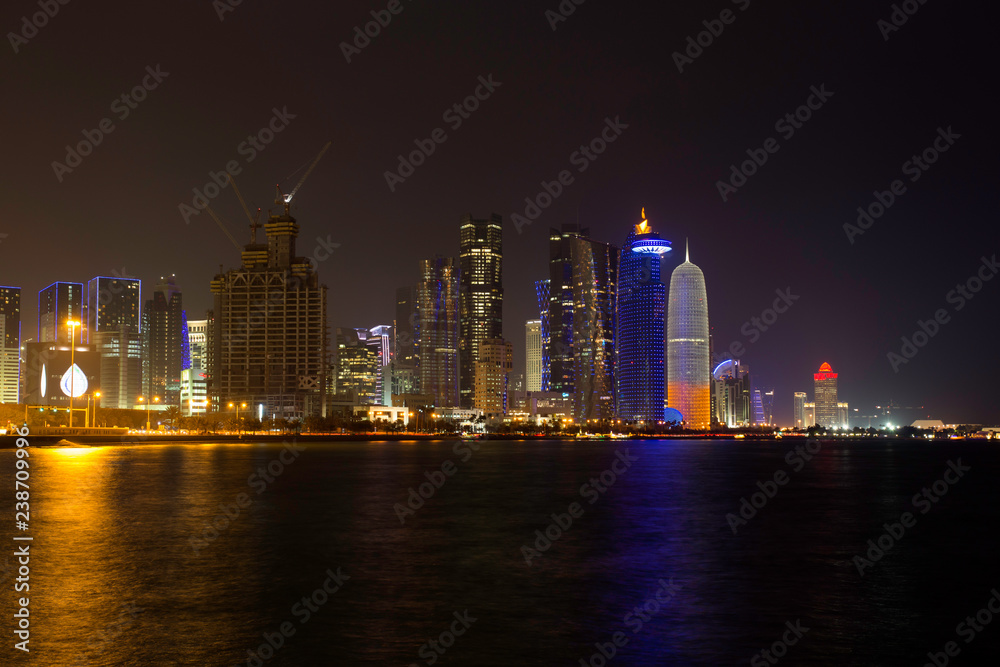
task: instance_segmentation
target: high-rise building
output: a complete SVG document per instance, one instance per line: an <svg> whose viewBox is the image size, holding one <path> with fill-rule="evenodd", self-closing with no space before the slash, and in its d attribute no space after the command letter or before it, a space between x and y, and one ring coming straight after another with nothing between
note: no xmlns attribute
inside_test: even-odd
<svg viewBox="0 0 1000 667"><path fill-rule="evenodd" d="M191 320L187 322L188 331L189 365L185 365L185 368L189 368L198 369L199 372L204 372L207 368L207 342L208 320Z"/></svg>
<svg viewBox="0 0 1000 667"><path fill-rule="evenodd" d="M38 303L38 342L60 342L69 343L70 329L66 324L70 320L80 322L80 326L76 328L75 338L78 345L87 342L88 338L86 333L87 323L84 316L85 303L83 283L55 282L39 292Z"/></svg>
<svg viewBox="0 0 1000 667"><path fill-rule="evenodd" d="M255 406L263 405L263 412L282 418L297 418L314 415L325 415L328 361L327 288L321 285L312 260L295 255L299 227L286 202L283 214L271 215L264 227L267 243L256 243L256 227L252 227L251 240L242 253L242 267L216 276L211 283L214 301L208 372L210 401L215 405L239 401Z"/></svg>
<svg viewBox="0 0 1000 667"><path fill-rule="evenodd" d="M207 346L208 320L186 320L186 313L182 313L186 329L186 337L182 332L182 342L185 337L187 341L187 351L182 364L180 388L180 405L182 412L186 417L206 413L209 407L207 391Z"/></svg>
<svg viewBox="0 0 1000 667"><path fill-rule="evenodd" d="M573 332L574 282L572 252L572 241L577 238L586 238L590 230L576 225L563 225L560 229L550 229L549 246L549 257L548 304L547 311L542 313L544 338L545 321L548 323L549 342L548 353L549 383L547 388L543 379L543 388L551 391L572 393L574 389L573 354Z"/></svg>
<svg viewBox="0 0 1000 667"><path fill-rule="evenodd" d="M830 428L841 424L838 413L837 382L838 374L832 371L830 364L824 362L814 376L814 395L816 423L826 428Z"/></svg>
<svg viewBox="0 0 1000 667"><path fill-rule="evenodd" d="M807 396L806 392L794 392L793 401L793 419L794 427L798 429L808 428L812 424L806 423L805 406L807 400Z"/></svg>
<svg viewBox="0 0 1000 667"><path fill-rule="evenodd" d="M394 360L407 367L417 368L418 363L418 353L419 314L416 287L401 287L396 289L396 300L394 330Z"/></svg>
<svg viewBox="0 0 1000 667"><path fill-rule="evenodd" d="M835 425L842 429L849 429L849 404L845 402L838 402L837 406L838 408L838 423Z"/></svg>
<svg viewBox="0 0 1000 667"><path fill-rule="evenodd" d="M571 367L573 373L574 417L580 424L592 419L612 419L615 415L615 366L616 300L619 251L617 247L578 236L570 239L572 278L572 347L570 351ZM564 307L561 315L565 317L567 311Z"/></svg>
<svg viewBox="0 0 1000 667"><path fill-rule="evenodd" d="M21 302L21 288L15 287L0 286L0 403L20 403L21 316L20 312Z"/></svg>
<svg viewBox="0 0 1000 667"><path fill-rule="evenodd" d="M384 394L382 369L388 366L392 362L394 355L394 331L392 325L381 325L370 328L367 332L364 344L374 349L377 354L378 373L376 384L376 394L379 398Z"/></svg>
<svg viewBox="0 0 1000 667"><path fill-rule="evenodd" d="M469 213L462 217L460 225L460 247L459 264L460 286L460 338L459 342L460 358L460 407L471 408L474 402L475 365L479 355L479 344L481 340L502 338L503 287L502 282L502 216L494 213L488 219L475 219Z"/></svg>
<svg viewBox="0 0 1000 667"><path fill-rule="evenodd" d="M474 408L489 417L501 417L507 414L510 408L510 375L513 365L513 352L511 343L502 339L484 339L479 342L480 347L476 367L474 389Z"/></svg>
<svg viewBox="0 0 1000 667"><path fill-rule="evenodd" d="M661 257L671 250L670 242L662 239L650 227L642 209L642 222L634 227L627 237L620 255L617 290L617 334L616 338L617 360L617 417L630 422L658 422L664 419L664 325L666 288L661 279Z"/></svg>
<svg viewBox="0 0 1000 667"><path fill-rule="evenodd" d="M435 407L457 407L459 402L459 270L454 258L438 257L420 262L421 279L417 287L420 319L419 336L420 393L434 397Z"/></svg>
<svg viewBox="0 0 1000 667"><path fill-rule="evenodd" d="M174 275L161 279L154 289L153 297L146 302L142 316L147 352L143 382L143 393L148 397L159 396L163 405L180 405L180 378L184 360L183 349L187 342L183 335L183 319L182 296L176 284Z"/></svg>
<svg viewBox="0 0 1000 667"><path fill-rule="evenodd" d="M104 329L91 335L92 345L100 359L100 372L101 406L108 408L130 409L138 405L140 396L145 397L149 395L141 384L143 367L145 346L143 336L137 331L133 331L126 325L122 325L118 330Z"/></svg>
<svg viewBox="0 0 1000 667"><path fill-rule="evenodd" d="M535 281L535 288L540 316L541 354L541 391L549 392L550 384L551 336L549 309L550 293L550 280Z"/></svg>
<svg viewBox="0 0 1000 667"><path fill-rule="evenodd" d="M336 389L340 397L355 405L376 405L382 402L380 387L382 377L379 345L368 345L369 330L364 328L336 328Z"/></svg>
<svg viewBox="0 0 1000 667"><path fill-rule="evenodd" d="M120 331L123 325L127 326L131 332L140 333L140 305L141 281L137 279L98 276L88 281L87 316L88 342L95 333L102 331Z"/></svg>
<svg viewBox="0 0 1000 667"><path fill-rule="evenodd" d="M527 320L526 325L526 365L525 370L526 390L530 392L542 391L542 341L541 320Z"/></svg>
<svg viewBox="0 0 1000 667"><path fill-rule="evenodd" d="M806 427L807 429L817 424L816 417L816 404L813 402L808 402L804 404L804 416Z"/></svg>
<svg viewBox="0 0 1000 667"><path fill-rule="evenodd" d="M668 406L681 412L688 428L705 429L710 428L710 353L707 297L704 276L700 268L690 262L689 253L686 248L686 260L673 271L669 289L667 323L667 350Z"/></svg>
<svg viewBox="0 0 1000 667"><path fill-rule="evenodd" d="M718 364L712 373L712 385L716 412L712 421L732 428L744 427L753 424L754 406L749 367L738 360L729 359Z"/></svg>

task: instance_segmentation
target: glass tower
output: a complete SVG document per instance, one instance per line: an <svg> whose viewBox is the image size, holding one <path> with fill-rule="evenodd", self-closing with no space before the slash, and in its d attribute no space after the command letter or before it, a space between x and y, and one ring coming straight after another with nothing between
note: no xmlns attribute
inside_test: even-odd
<svg viewBox="0 0 1000 667"><path fill-rule="evenodd" d="M420 263L421 280L418 286L418 308L420 316L419 355L421 392L434 397L435 407L455 407L459 405L459 271L454 258L437 257Z"/></svg>
<svg viewBox="0 0 1000 667"><path fill-rule="evenodd" d="M468 214L461 218L459 268L460 274L460 403L462 407L472 407L474 402L475 366L479 358L479 345L482 340L502 338L503 289L502 284L502 216L494 213L488 219L477 219Z"/></svg>
<svg viewBox="0 0 1000 667"><path fill-rule="evenodd" d="M661 279L661 256L671 250L670 242L662 239L649 226L643 211L643 219L627 237L620 256L617 304L617 367L618 399L617 416L623 420L649 422L663 421L664 416L664 318L666 288Z"/></svg>
<svg viewBox="0 0 1000 667"><path fill-rule="evenodd" d="M837 388L837 382L838 374L832 371L832 367L827 363L823 363L814 377L815 421L821 426L828 428L841 425L838 409Z"/></svg>
<svg viewBox="0 0 1000 667"><path fill-rule="evenodd" d="M680 411L688 428L707 429L710 425L710 371L709 324L705 280L701 269L691 262L686 248L686 260L674 270L671 276L668 301L667 330L668 405Z"/></svg>
<svg viewBox="0 0 1000 667"><path fill-rule="evenodd" d="M84 291L82 283L56 282L39 292L38 307L38 342L69 342L70 330L66 323L70 319L81 323L76 332L76 344L83 344L89 339L86 333L87 325L83 315Z"/></svg>

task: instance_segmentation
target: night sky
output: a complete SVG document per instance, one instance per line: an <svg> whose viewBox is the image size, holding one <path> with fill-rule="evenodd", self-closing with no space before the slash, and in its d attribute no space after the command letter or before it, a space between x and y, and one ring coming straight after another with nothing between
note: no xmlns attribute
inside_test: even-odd
<svg viewBox="0 0 1000 667"><path fill-rule="evenodd" d="M505 336L515 344L515 370L523 372L525 319L538 316L532 282L547 276L548 227L580 222L595 239L620 246L644 206L653 228L675 244L664 272L683 260L684 238L690 238L691 258L705 272L716 353L738 341L758 382L775 387L778 424L790 423L793 391L812 391L812 373L825 361L840 373L840 398L865 412L890 400L948 422L998 423L1000 411L993 389L999 280L989 281L960 309L948 292L972 277L997 251L994 21L980 5L928 0L885 39L877 21L890 21L891 2L804 3L718 0L677 7L675 3L584 2L553 30L545 10L557 10L559 2L410 2L348 63L341 48L386 2L243 2L219 17L220 2L69 2L25 43L8 33L23 33L22 17L39 11L35 1L5 2L0 21L7 38L3 57L5 214L0 221L0 283L24 288L24 337L35 336L37 290L57 280L80 281L115 272L141 278L146 299L159 275L175 273L191 320L211 306L209 281L219 269L239 266L239 252L205 212L186 220L179 209L234 159L241 168L235 180L251 206L273 207L275 182L289 190L325 142L333 144L295 200L300 255L311 256L319 238L339 245L318 270L330 289L329 322L332 327L391 323L395 288L416 282L418 259L458 253L458 220L463 213L505 216ZM896 373L886 357L941 308L949 321ZM439 127L447 137L415 172L391 192L385 174ZM518 231L510 219L565 169L574 180L534 222ZM907 190L852 243L843 228L898 178ZM724 202L716 184L771 137L779 148ZM80 165L57 178L53 165L107 117L115 127ZM610 117L628 126L582 173L570 155L599 135ZM725 10L731 22L680 73L674 56ZM210 202L242 244L249 239L248 223L230 187ZM476 91L481 76L500 84L457 129L442 114ZM951 127L952 145L914 182L902 165L931 145ZM251 162L243 141L268 125L276 110L295 116ZM745 333L786 287L799 299L754 341ZM807 102L812 86L832 93L791 136L775 123ZM156 85L133 110L116 99L144 81ZM146 67L166 73L157 84Z"/></svg>

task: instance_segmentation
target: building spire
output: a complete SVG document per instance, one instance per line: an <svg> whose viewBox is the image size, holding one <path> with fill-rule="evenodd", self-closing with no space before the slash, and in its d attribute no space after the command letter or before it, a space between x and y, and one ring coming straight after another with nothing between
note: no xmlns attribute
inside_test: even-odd
<svg viewBox="0 0 1000 667"><path fill-rule="evenodd" d="M689 257L689 253L688 240L686 236L685 243L685 252L686 254L685 258L685 262L689 263L690 262Z"/></svg>

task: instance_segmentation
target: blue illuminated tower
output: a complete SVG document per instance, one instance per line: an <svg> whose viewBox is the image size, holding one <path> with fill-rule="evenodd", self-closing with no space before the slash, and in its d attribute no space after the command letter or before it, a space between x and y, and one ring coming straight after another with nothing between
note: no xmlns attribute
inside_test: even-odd
<svg viewBox="0 0 1000 667"><path fill-rule="evenodd" d="M651 230L643 210L642 220L627 237L621 251L617 301L617 414L620 419L632 422L655 422L664 420L664 341L666 288L661 279L661 256L671 250L670 243Z"/></svg>

